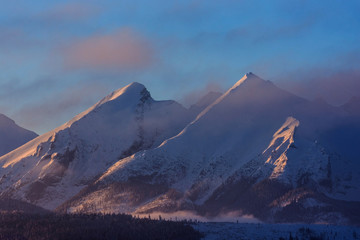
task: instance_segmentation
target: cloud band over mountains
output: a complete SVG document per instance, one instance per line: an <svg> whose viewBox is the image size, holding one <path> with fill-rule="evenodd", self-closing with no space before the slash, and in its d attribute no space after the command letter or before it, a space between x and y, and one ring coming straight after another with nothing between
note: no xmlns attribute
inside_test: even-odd
<svg viewBox="0 0 360 240"><path fill-rule="evenodd" d="M109 34L95 35L75 42L66 47L63 53L64 61L64 65L66 69L85 69L90 70L94 69L98 70L125 71L147 67L154 61L154 51L149 41L130 28L121 28Z"/></svg>

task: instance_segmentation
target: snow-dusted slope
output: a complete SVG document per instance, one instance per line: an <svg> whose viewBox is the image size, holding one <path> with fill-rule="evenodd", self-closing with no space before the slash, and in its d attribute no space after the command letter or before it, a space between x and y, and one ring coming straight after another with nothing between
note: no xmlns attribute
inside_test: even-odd
<svg viewBox="0 0 360 240"><path fill-rule="evenodd" d="M115 163L101 176L95 184L63 206L61 210L74 211L144 212L186 210L195 210L203 214L216 214L223 210L240 211L258 215L263 218L269 217L267 210L289 205L295 200L305 196L308 191L318 194L316 201L313 195L313 202L322 204L318 196L322 196L327 199L338 199L359 200L359 192L355 176L351 165L342 156L331 151L326 142L317 141L348 117L343 110L329 106L325 103L310 102L278 88L269 81L265 81L249 72L230 89L200 113L195 120L188 125L177 135L165 141L157 148L139 152ZM252 198L255 204L247 204ZM263 198L265 191L270 194ZM259 209L265 210L260 215ZM298 192L290 192L301 188Z"/></svg>
<svg viewBox="0 0 360 240"><path fill-rule="evenodd" d="M13 150L27 142L37 137L37 134L31 131L30 131L18 126L15 122L6 116L2 114L0 114L0 156L1 156Z"/></svg>
<svg viewBox="0 0 360 240"><path fill-rule="evenodd" d="M133 83L114 92L86 111L78 115L68 122L52 131L42 135L12 152L0 158L1 167L0 172L0 186L3 196L8 196L31 202L49 209L53 209L75 194L86 185L93 181L94 177L102 175L105 170L119 159L126 157L138 151L159 145L163 140L176 134L190 121L187 110L174 101L154 101L144 86L138 83Z"/></svg>

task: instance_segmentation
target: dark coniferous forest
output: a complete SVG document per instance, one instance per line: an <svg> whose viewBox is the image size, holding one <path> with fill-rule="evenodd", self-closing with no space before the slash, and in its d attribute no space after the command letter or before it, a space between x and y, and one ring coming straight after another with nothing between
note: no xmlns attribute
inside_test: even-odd
<svg viewBox="0 0 360 240"><path fill-rule="evenodd" d="M121 239L132 240L154 239L155 240L186 239L195 240L199 239L203 236L185 222L176 222L160 220L156 220L135 218L130 215L120 214L108 214L104 215L98 214L37 214L12 213L4 213L0 215L0 240L44 240L50 239L54 240L73 239L79 240L83 239L90 240L94 239L115 240Z"/></svg>

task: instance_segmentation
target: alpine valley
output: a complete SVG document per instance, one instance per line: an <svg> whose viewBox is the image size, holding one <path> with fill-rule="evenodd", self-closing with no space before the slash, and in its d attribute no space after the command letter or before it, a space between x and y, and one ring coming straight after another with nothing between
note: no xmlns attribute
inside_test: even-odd
<svg viewBox="0 0 360 240"><path fill-rule="evenodd" d="M188 109L173 101L155 101L143 84L133 83L112 93L87 110L63 125L28 142L0 158L0 190L2 199L13 199L50 210L62 212L89 212L141 214L162 213L169 214L184 210L209 218L231 213L237 216L249 215L266 222L302 222L311 223L360 224L360 153L358 148L360 143L360 123L358 99L354 98L343 106L334 107L321 100L309 101L279 88L269 81L264 80L252 73L248 73L231 88L223 94L211 92Z"/></svg>

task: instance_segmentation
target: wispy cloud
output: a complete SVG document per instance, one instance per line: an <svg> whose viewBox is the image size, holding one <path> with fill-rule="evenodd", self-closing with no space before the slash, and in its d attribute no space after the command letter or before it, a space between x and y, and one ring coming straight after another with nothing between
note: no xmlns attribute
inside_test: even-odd
<svg viewBox="0 0 360 240"><path fill-rule="evenodd" d="M231 30L226 33L225 39L230 42L237 41L240 39L247 41L253 44L260 44L276 40L285 40L289 38L296 37L300 35L305 33L313 26L317 23L318 18L315 16L308 16L308 17L298 22L286 22L279 24L253 23L245 24Z"/></svg>
<svg viewBox="0 0 360 240"><path fill-rule="evenodd" d="M12 47L20 47L20 48L27 44L29 42L26 40L26 36L24 32L20 29L14 29L6 27L0 27L0 48L4 50L7 48Z"/></svg>
<svg viewBox="0 0 360 240"><path fill-rule="evenodd" d="M110 34L97 35L86 38L72 43L63 49L61 50L63 55L65 69L70 70L78 69L97 70L104 70L119 71L139 69L149 66L154 60L154 50L150 42L145 38L130 28L122 28Z"/></svg>
<svg viewBox="0 0 360 240"><path fill-rule="evenodd" d="M91 84L67 88L55 94L45 97L39 101L26 104L20 109L15 112L13 116L21 124L26 125L28 128L35 129L41 133L54 127L54 122L56 127L69 120L68 113L72 113L74 116L93 104L100 99L99 95L104 94L107 90L100 84Z"/></svg>
<svg viewBox="0 0 360 240"><path fill-rule="evenodd" d="M93 5L89 3L83 2L73 2L69 3L62 3L45 7L40 11L30 11L26 12L20 11L21 12L14 11L12 15L5 21L0 24L10 26L17 28L27 28L38 29L42 31L47 30L42 28L47 26L51 26L55 27L55 24L66 22L74 24L78 22L82 22L89 19L99 16L102 12L103 9L98 5Z"/></svg>
<svg viewBox="0 0 360 240"><path fill-rule="evenodd" d="M56 22L63 21L80 21L89 19L98 15L101 13L101 7L94 5L89 4L82 2L83 3L77 2L73 2L71 3L59 4L47 10L41 12L37 15L35 17L40 20Z"/></svg>
<svg viewBox="0 0 360 240"><path fill-rule="evenodd" d="M89 21L95 21L101 15L103 8L86 2L71 2L73 3L50 4L46 4L39 10L29 9L29 11L21 11L16 8L8 16L1 19L0 24L0 64L6 68L21 64L16 67L20 69L29 68L34 65L43 66L42 61L50 54L51 50L70 41L75 39L82 34L81 30L90 31Z"/></svg>
<svg viewBox="0 0 360 240"><path fill-rule="evenodd" d="M0 101L10 101L13 103L20 103L17 101L24 101L24 99L33 97L38 94L52 90L57 87L57 83L59 83L59 79L46 77L47 78L40 78L34 81L30 82L23 83L23 82L17 79L12 79L7 81L3 81L0 85Z"/></svg>

